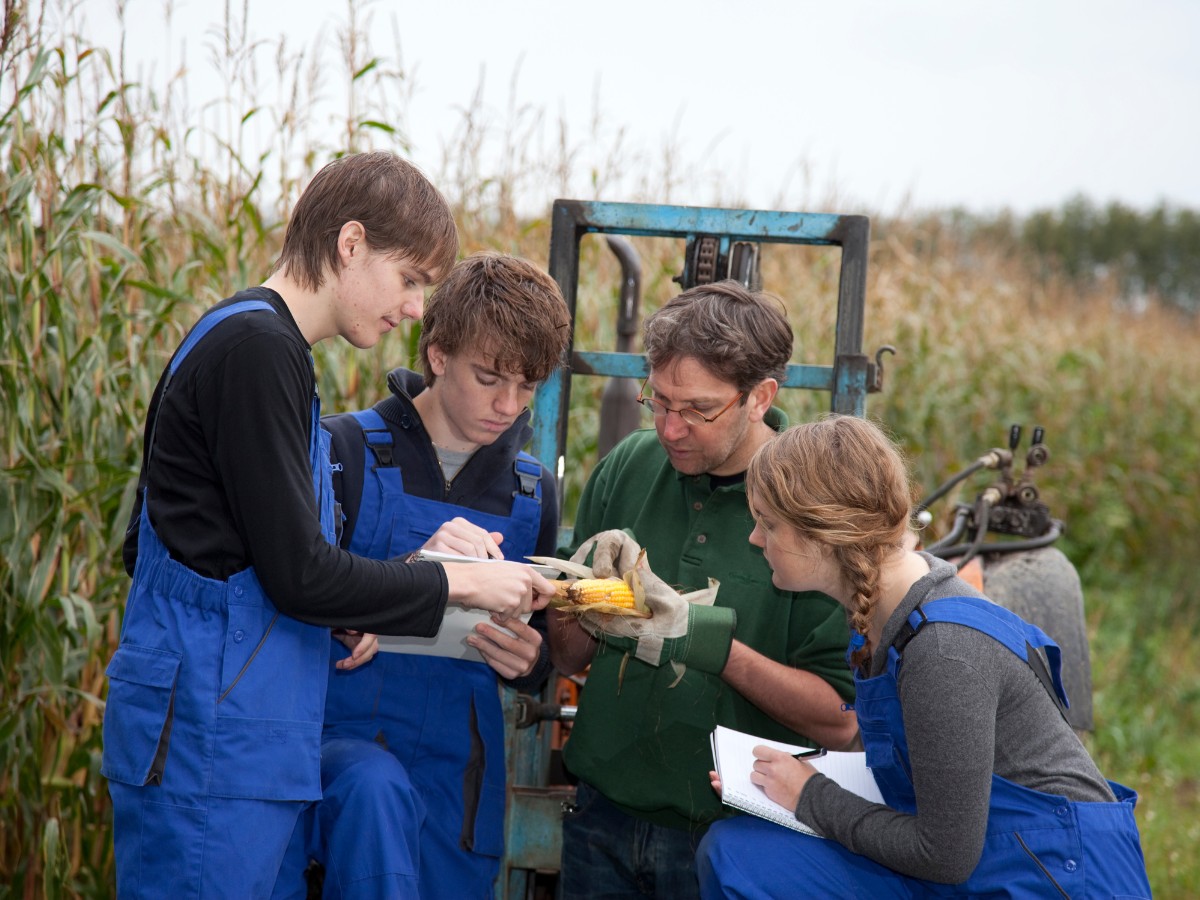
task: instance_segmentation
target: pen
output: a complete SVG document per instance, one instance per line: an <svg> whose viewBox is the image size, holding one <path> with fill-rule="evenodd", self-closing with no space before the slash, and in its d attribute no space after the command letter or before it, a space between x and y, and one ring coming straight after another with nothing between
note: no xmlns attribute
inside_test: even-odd
<svg viewBox="0 0 1200 900"><path fill-rule="evenodd" d="M817 758L826 755L826 749L823 748L819 749L814 749L806 750L796 754L792 754L793 758L805 760Z"/></svg>

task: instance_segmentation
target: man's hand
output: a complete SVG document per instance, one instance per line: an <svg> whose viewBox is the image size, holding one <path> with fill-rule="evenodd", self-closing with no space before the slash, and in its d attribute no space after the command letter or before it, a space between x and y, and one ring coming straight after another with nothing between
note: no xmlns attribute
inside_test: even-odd
<svg viewBox="0 0 1200 900"><path fill-rule="evenodd" d="M489 532L462 517L457 517L442 524L434 534L423 544L422 549L463 556L502 559L505 558L499 546L504 536L498 532Z"/></svg>
<svg viewBox="0 0 1200 900"><path fill-rule="evenodd" d="M550 658L557 671L564 675L570 676L581 672L591 663L598 646L597 640L583 627L577 615L552 608L547 610L547 627L550 649Z"/></svg>
<svg viewBox="0 0 1200 900"><path fill-rule="evenodd" d="M377 635L369 633L363 633L347 629L334 629L333 636L351 650L351 655L337 662L336 666L339 670L348 671L359 667L370 661L376 654L379 648Z"/></svg>
<svg viewBox="0 0 1200 900"><path fill-rule="evenodd" d="M582 543L571 558L572 562L585 563L590 552L592 556L591 569L595 578L621 577L636 564L641 548L633 537L621 530L614 529L597 533Z"/></svg>
<svg viewBox="0 0 1200 900"><path fill-rule="evenodd" d="M468 636L465 642L480 653L484 660L500 677L509 680L529 675L538 661L542 639L541 633L521 620L513 618L501 623L493 616L493 622L508 630L511 634L485 623L475 625L475 633Z"/></svg>
<svg viewBox="0 0 1200 900"><path fill-rule="evenodd" d="M718 584L713 580L707 589L682 595L658 578L651 569L649 559L623 532L605 532L597 536L597 555L604 535L621 535L626 540L612 539L616 559L622 559L635 547L635 564L612 574L623 575L632 567L631 579L639 579L646 607L652 614L649 619L588 612L585 607L578 613L580 625L594 637L653 666L670 661L680 673L689 666L711 674L720 674L729 656L736 619L735 611L731 608L714 606Z"/></svg>

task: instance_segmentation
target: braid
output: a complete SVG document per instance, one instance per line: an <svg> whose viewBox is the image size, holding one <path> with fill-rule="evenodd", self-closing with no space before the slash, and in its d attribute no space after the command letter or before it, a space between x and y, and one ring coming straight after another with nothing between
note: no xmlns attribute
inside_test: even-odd
<svg viewBox="0 0 1200 900"><path fill-rule="evenodd" d="M853 592L851 599L849 617L851 630L863 636L863 644L852 652L850 659L851 666L867 673L874 648L868 635L871 618L877 599L880 565L883 555L883 547L877 545L869 547L857 545L839 547L835 553L845 577Z"/></svg>

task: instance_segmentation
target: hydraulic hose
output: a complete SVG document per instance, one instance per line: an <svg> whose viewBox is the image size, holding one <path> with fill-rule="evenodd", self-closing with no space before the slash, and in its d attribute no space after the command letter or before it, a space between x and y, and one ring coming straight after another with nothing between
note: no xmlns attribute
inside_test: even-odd
<svg viewBox="0 0 1200 900"><path fill-rule="evenodd" d="M968 519L970 514L970 507L961 504L956 508L955 518L950 531L940 540L924 548L926 552L939 557L941 549L956 542L965 533Z"/></svg>
<svg viewBox="0 0 1200 900"><path fill-rule="evenodd" d="M998 459L995 450L978 459L966 468L949 479L919 503L915 511L917 513L928 508L933 503L942 497L958 484L979 470L995 465Z"/></svg>
<svg viewBox="0 0 1200 900"><path fill-rule="evenodd" d="M957 567L960 571L970 560L976 556L987 535L988 523L993 502L992 496L995 492L990 488L981 495L976 506L977 527L974 538L964 555L957 561Z"/></svg>
<svg viewBox="0 0 1200 900"><path fill-rule="evenodd" d="M1045 534L1036 538L1012 541L985 543L978 546L978 554L1018 552L1036 549L1047 546L1055 542L1063 534L1063 522L1052 518L1050 527ZM966 553L971 545L966 543L948 546L943 541L929 548L925 548L925 552L940 558L952 558Z"/></svg>

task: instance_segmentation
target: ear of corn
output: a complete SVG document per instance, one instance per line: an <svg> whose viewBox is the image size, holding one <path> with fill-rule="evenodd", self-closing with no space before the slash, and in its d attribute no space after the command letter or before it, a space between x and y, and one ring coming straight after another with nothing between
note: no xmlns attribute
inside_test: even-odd
<svg viewBox="0 0 1200 900"><path fill-rule="evenodd" d="M615 578L605 578L601 579L582 579L568 584L561 582L556 584L559 595L575 605L588 605L603 603L622 608L634 608L636 604L634 593L624 580Z"/></svg>

